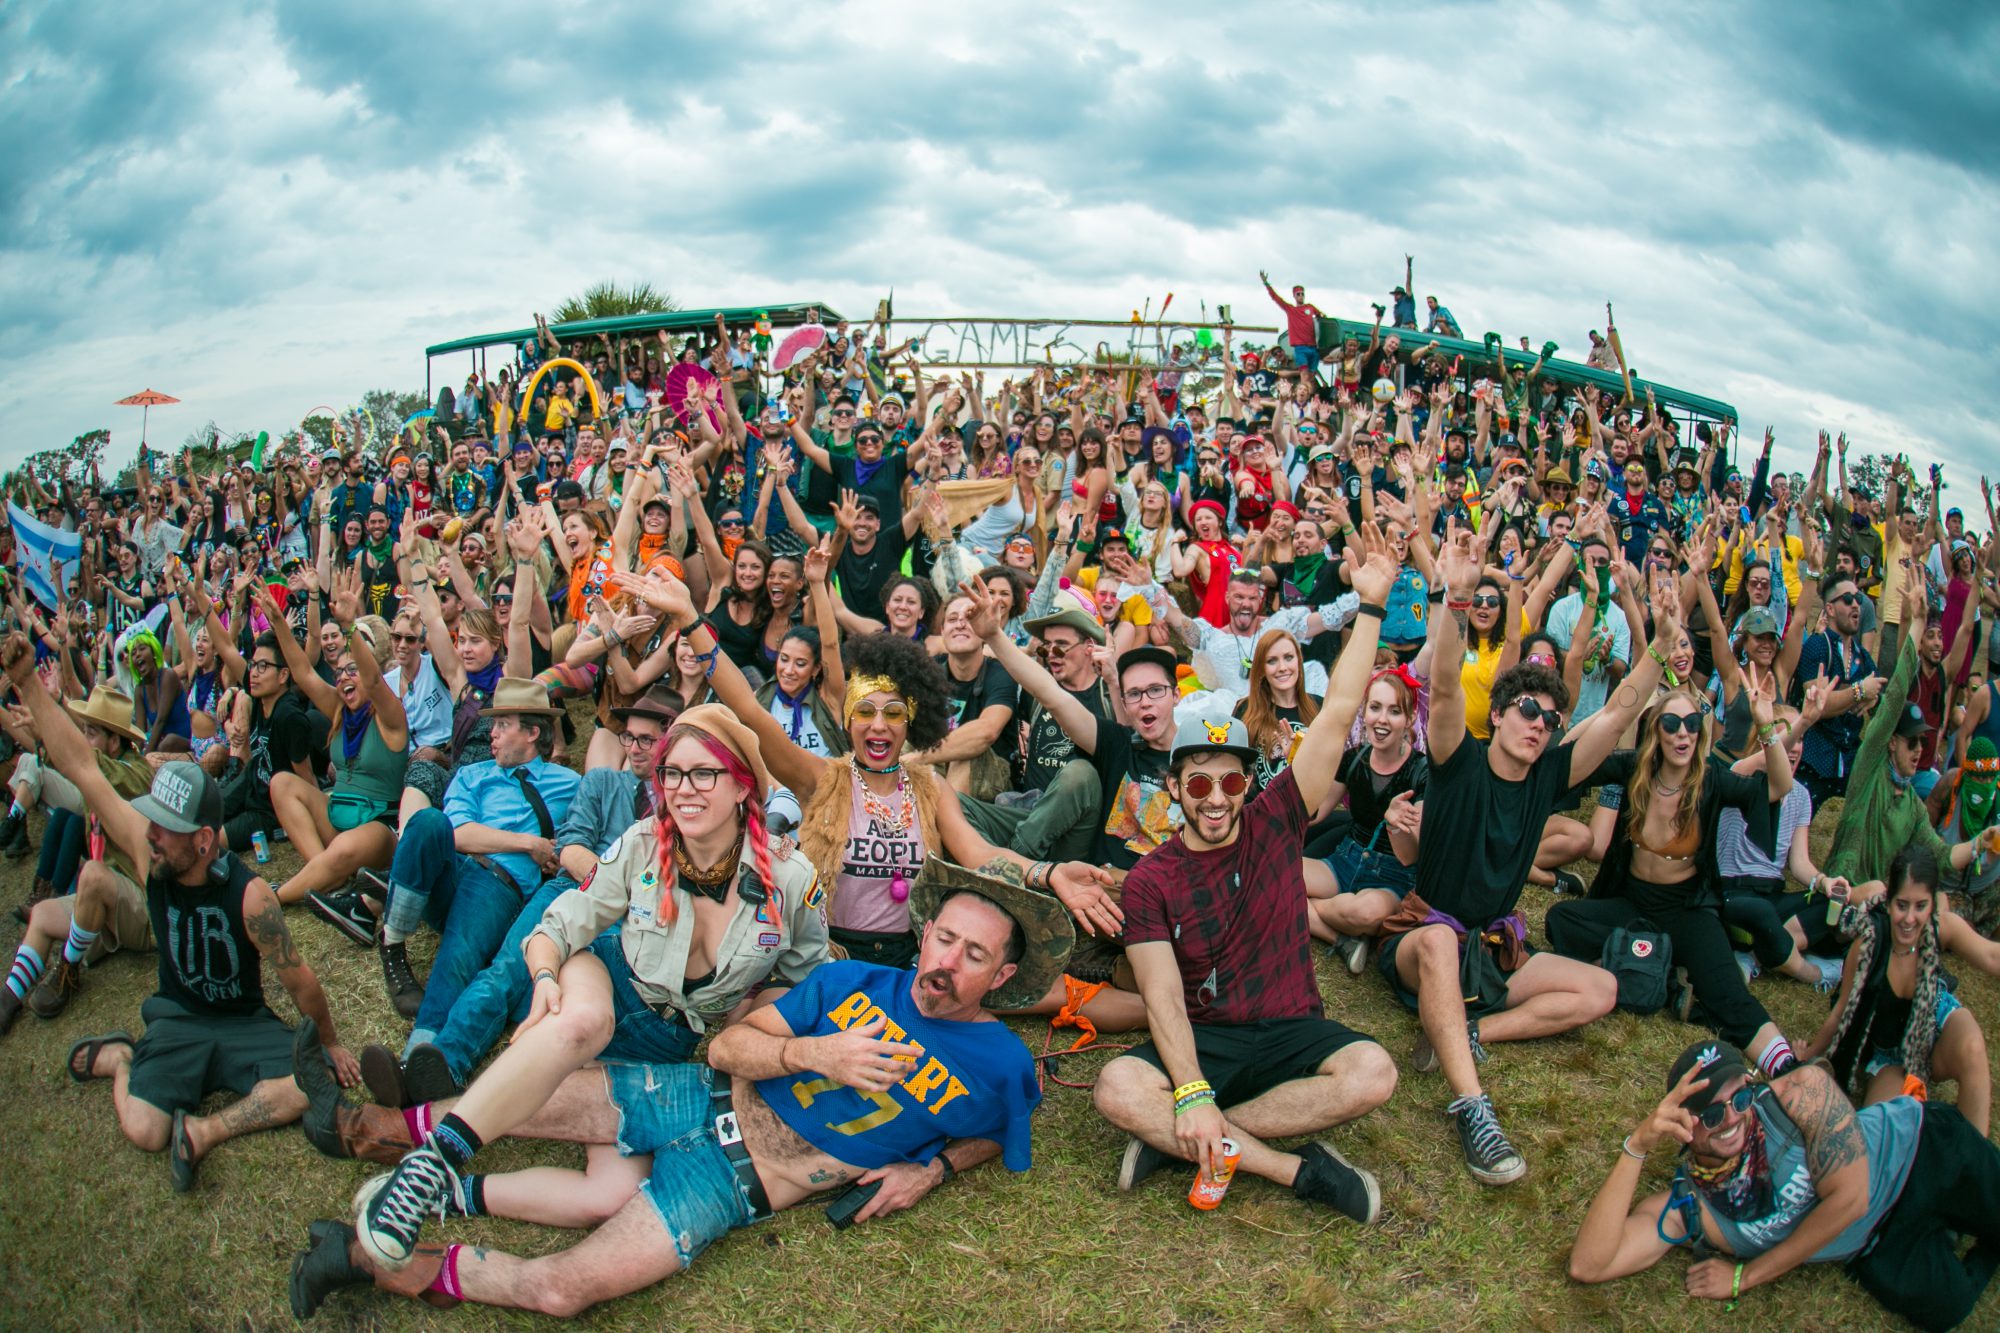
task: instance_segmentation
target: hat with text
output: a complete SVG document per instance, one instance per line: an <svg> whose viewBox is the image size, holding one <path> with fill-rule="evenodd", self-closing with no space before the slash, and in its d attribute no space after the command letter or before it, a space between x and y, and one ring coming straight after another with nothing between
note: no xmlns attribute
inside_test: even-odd
<svg viewBox="0 0 2000 1333"><path fill-rule="evenodd" d="M132 801L132 808L153 823L174 833L191 834L202 828L219 828L223 822L222 796L220 787L204 769L192 762L176 762L163 765L155 776L149 793Z"/></svg>

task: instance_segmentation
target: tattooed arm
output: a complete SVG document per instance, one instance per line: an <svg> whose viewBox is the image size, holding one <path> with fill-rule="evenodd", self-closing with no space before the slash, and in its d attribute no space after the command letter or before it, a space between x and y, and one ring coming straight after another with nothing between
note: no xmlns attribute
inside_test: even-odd
<svg viewBox="0 0 2000 1333"><path fill-rule="evenodd" d="M1808 1260L1866 1212L1869 1186L1867 1152L1853 1106L1822 1066L1799 1066L1771 1084L1774 1094L1801 1131L1817 1202L1786 1240L1744 1265L1742 1288L1746 1290L1773 1280Z"/></svg>
<svg viewBox="0 0 2000 1333"><path fill-rule="evenodd" d="M359 1063L339 1042L324 990L310 966L303 961L285 923L283 908L265 879L254 877L246 888L242 908L245 925L265 964L273 969L303 1016L315 1021L323 1046L342 1086L353 1087L359 1080Z"/></svg>

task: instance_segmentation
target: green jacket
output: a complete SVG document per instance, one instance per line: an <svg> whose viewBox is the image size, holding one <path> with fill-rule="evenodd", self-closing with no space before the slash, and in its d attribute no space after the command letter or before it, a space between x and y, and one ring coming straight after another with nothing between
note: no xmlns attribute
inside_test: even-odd
<svg viewBox="0 0 2000 1333"><path fill-rule="evenodd" d="M1894 669L1861 736L1849 778L1844 808L1834 833L1832 849L1820 868L1828 875L1844 877L1856 884L1885 879L1896 852L1913 842L1924 844L1944 863L1949 848L1931 825L1926 805L1911 786L1898 787L1890 779L1889 744L1896 722L1903 712L1918 665L1916 636L1904 635Z"/></svg>

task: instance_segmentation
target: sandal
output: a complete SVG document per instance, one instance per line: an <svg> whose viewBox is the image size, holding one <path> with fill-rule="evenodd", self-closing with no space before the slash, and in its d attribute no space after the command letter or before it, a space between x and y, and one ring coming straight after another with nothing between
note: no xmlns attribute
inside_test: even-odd
<svg viewBox="0 0 2000 1333"><path fill-rule="evenodd" d="M178 1110L173 1115L168 1149L172 1188L175 1193L188 1193L195 1185L197 1164L187 1128L188 1118L186 1111Z"/></svg>
<svg viewBox="0 0 2000 1333"><path fill-rule="evenodd" d="M70 1077L74 1083L85 1084L103 1077L94 1073L95 1062L104 1048L114 1044L123 1044L136 1049L134 1040L128 1033L117 1031L96 1037L83 1039L75 1043L70 1049L67 1066ZM78 1059L79 1053L85 1056L80 1069Z"/></svg>

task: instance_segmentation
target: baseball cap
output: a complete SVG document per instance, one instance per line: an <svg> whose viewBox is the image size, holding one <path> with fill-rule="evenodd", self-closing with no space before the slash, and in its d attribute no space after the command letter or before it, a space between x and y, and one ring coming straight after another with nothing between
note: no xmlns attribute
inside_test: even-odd
<svg viewBox="0 0 2000 1333"><path fill-rule="evenodd" d="M191 762L176 762L163 765L154 778L149 793L132 801L133 809L149 820L172 832L189 835L202 828L219 828L223 822L221 788L203 768Z"/></svg>
<svg viewBox="0 0 2000 1333"><path fill-rule="evenodd" d="M1736 1078L1748 1074L1748 1066L1740 1050L1734 1046L1718 1040L1710 1039L1691 1044L1674 1062L1667 1076L1666 1086L1671 1091L1692 1068L1700 1068L1699 1078L1706 1080L1705 1085L1692 1092L1682 1104L1689 1113L1697 1116L1717 1099L1720 1090Z"/></svg>
<svg viewBox="0 0 2000 1333"><path fill-rule="evenodd" d="M1905 739L1919 739L1931 730L1918 704L1906 703L1897 721L1895 728L1895 736Z"/></svg>
<svg viewBox="0 0 2000 1333"><path fill-rule="evenodd" d="M1176 766L1184 759L1208 753L1222 753L1237 756L1247 767L1259 757L1259 752L1250 745L1247 730L1241 720L1225 714L1216 718L1190 717L1177 728L1169 763Z"/></svg>
<svg viewBox="0 0 2000 1333"><path fill-rule="evenodd" d="M1739 632L1745 636L1768 635L1778 635L1780 631L1776 617L1768 607L1756 606L1751 608L1744 614L1739 623Z"/></svg>

